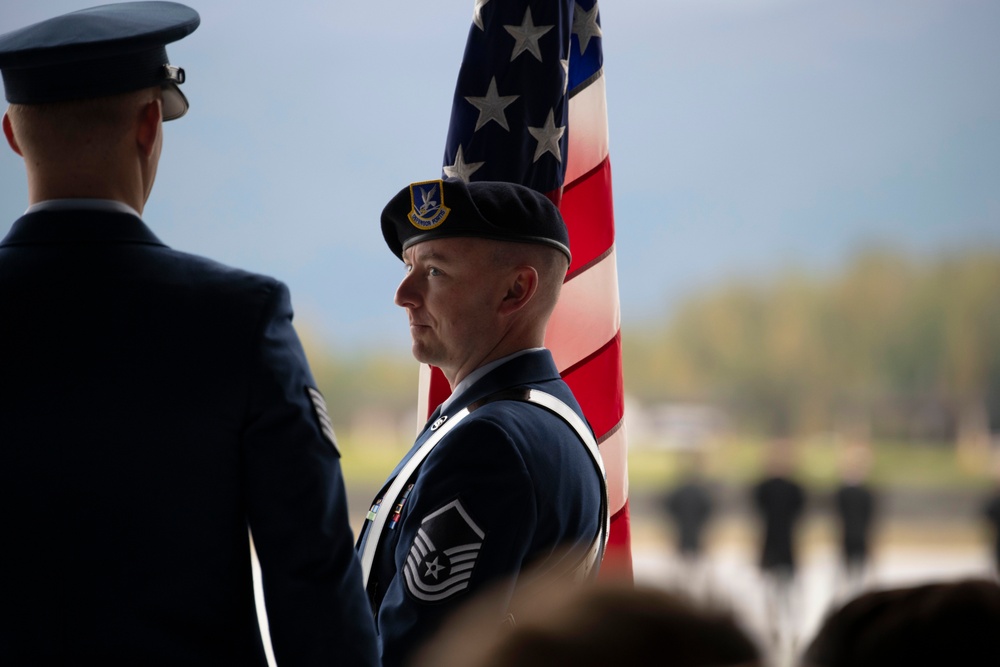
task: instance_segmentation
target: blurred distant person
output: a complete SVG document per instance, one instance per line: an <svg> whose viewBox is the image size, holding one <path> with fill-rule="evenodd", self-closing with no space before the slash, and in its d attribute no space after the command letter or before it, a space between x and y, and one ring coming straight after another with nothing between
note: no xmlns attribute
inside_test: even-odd
<svg viewBox="0 0 1000 667"><path fill-rule="evenodd" d="M674 524L678 551L684 558L697 559L702 555L704 530L713 512L713 501L711 491L703 472L702 454L694 452L686 452L681 456L682 475L677 485L668 491L664 500L664 505Z"/></svg>
<svg viewBox="0 0 1000 667"><path fill-rule="evenodd" d="M703 553L705 529L713 513L714 505L710 486L704 476L704 460L702 452L686 451L681 454L680 459L682 471L679 482L664 496L664 506L672 521L676 542L676 546L681 562L681 581L689 590L699 587L704 577L704 562Z"/></svg>
<svg viewBox="0 0 1000 667"><path fill-rule="evenodd" d="M841 596L853 596L865 585L870 557L872 527L875 519L876 505L875 493L868 479L871 466L871 451L866 443L856 441L850 444L843 453L841 464L841 482L834 495L835 508L840 528L840 551L842 574Z"/></svg>
<svg viewBox="0 0 1000 667"><path fill-rule="evenodd" d="M201 19L193 9L170 1L111 4L63 15L0 36L0 63L9 107L1 121L10 148L25 160L30 205L0 244L0 475L0 665L267 666L255 605L249 530L257 549L273 653L281 667L324 664L376 665L375 632L363 594L336 442L295 330L287 286L274 280L166 247L140 218L155 180L164 138L163 122L183 116L189 104L180 90L185 71L168 63L165 46L195 31Z"/></svg>
<svg viewBox="0 0 1000 667"><path fill-rule="evenodd" d="M793 639L797 630L798 610L795 575L797 563L796 532L805 507L805 493L801 485L792 478L794 464L791 440L782 437L773 441L766 455L766 475L752 489L753 502L762 523L763 531L759 564L762 572L769 618L772 622L772 640L783 645Z"/></svg>
<svg viewBox="0 0 1000 667"><path fill-rule="evenodd" d="M938 667L954 665L965 667L995 667L1000 664L1000 587L996 582L984 580L965 580L945 583L931 583L889 590L867 592L848 602L825 619L816 636L802 656L801 667Z"/></svg>
<svg viewBox="0 0 1000 667"><path fill-rule="evenodd" d="M526 592L521 610L510 623L499 624L488 611L493 604L478 598L453 615L442 631L418 656L410 667L596 667L661 665L667 667L756 667L763 664L758 648L738 622L728 613L703 607L663 590L633 586L598 584L576 589L553 589L542 582Z"/></svg>

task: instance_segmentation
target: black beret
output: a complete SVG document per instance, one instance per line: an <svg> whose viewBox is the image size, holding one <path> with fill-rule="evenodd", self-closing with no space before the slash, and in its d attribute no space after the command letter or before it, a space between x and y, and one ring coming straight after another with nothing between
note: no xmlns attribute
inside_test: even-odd
<svg viewBox="0 0 1000 667"><path fill-rule="evenodd" d="M515 242L542 244L556 248L571 259L568 231L558 209L546 196L522 185L496 181L478 181L467 183L459 179L448 179L413 183L401 190L384 208L381 217L381 227L386 243L397 258L401 258L403 251L414 244L435 238L456 237L472 237Z"/></svg>
<svg viewBox="0 0 1000 667"><path fill-rule="evenodd" d="M187 111L188 102L177 86L184 81L184 70L169 65L165 45L185 37L198 27L200 20L198 13L185 5L171 2L127 2L101 6L69 13L0 35L0 63L7 102L21 104L35 104L101 97L157 86L164 88L164 121L180 117Z"/></svg>

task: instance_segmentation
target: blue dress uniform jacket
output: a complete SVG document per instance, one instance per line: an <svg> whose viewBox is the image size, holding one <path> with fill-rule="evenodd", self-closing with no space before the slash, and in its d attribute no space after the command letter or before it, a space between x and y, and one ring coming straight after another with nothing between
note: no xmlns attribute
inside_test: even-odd
<svg viewBox="0 0 1000 667"><path fill-rule="evenodd" d="M248 537L249 524L260 559L274 651L279 665L376 665L378 651L349 526L338 451L324 431L321 403L308 397L313 381L294 329L288 291L280 282L166 248L135 215L89 211L26 213L0 245L0 539L0 665L266 665L255 614Z"/></svg>
<svg viewBox="0 0 1000 667"><path fill-rule="evenodd" d="M517 593L517 574L528 566L538 572L557 571L571 559L564 549L571 547L587 548L597 534L600 522L601 490L599 475L580 438L563 420L541 407L514 400L500 400L478 407L441 440L419 469L401 507L380 506L379 511L395 513L388 521L372 567L367 593L375 611L384 667L403 665L418 647L436 631L445 616L477 592L496 584L502 588L496 622L503 620L509 599ZM544 391L562 400L582 417L582 412L546 349L518 355L487 374L451 403L440 417L449 418L469 405L505 389L523 386ZM386 482L383 493L402 467L432 432L433 418Z"/></svg>

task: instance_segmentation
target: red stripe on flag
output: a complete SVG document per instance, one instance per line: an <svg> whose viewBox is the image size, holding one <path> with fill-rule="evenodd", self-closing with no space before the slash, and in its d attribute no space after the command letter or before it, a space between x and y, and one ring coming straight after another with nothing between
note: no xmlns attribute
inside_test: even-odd
<svg viewBox="0 0 1000 667"><path fill-rule="evenodd" d="M631 546L630 516L628 500L625 505L611 517L608 545L605 554L598 576L599 580L618 580L622 579L630 581L633 579L633 565L630 544Z"/></svg>
<svg viewBox="0 0 1000 667"><path fill-rule="evenodd" d="M624 399L621 364L621 339L620 331L609 342L596 352L565 371L563 376L583 410L598 439L602 437L622 420Z"/></svg>
<svg viewBox="0 0 1000 667"><path fill-rule="evenodd" d="M427 414L423 416L425 420L430 417L435 409L451 395L451 389L449 383L441 370L437 367L431 366L431 373L430 386L428 392Z"/></svg>
<svg viewBox="0 0 1000 667"><path fill-rule="evenodd" d="M611 181L610 161L606 158L590 172L565 189L559 207L569 231L571 250L573 258L569 271L569 275L602 255L613 245L615 236Z"/></svg>

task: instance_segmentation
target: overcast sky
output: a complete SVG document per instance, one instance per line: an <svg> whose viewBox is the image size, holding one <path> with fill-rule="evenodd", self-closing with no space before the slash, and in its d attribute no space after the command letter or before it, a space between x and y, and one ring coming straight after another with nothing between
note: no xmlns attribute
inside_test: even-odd
<svg viewBox="0 0 1000 667"><path fill-rule="evenodd" d="M766 275L788 265L833 271L865 244L888 243L920 252L987 244L1000 248L1000 2L985 0L602 0L601 9L613 168L623 326L661 315L691 290L732 278ZM391 299L403 269L382 242L377 220L384 203L408 182L439 177L453 88L472 15L473 0L355 2L306 0L191 0L203 23L193 35L167 48L172 62L186 68L190 114L168 125L158 180L144 217L167 244L281 278L291 286L299 324L344 350L377 345L402 354L409 348L405 317ZM0 151L0 235L27 206L22 162L11 151ZM0 33L95 3L84 0L3 0Z"/></svg>

